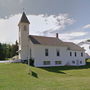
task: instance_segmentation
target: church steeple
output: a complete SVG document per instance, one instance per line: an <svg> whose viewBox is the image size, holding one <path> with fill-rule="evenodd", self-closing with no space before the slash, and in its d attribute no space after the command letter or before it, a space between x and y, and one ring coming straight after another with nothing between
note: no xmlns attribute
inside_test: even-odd
<svg viewBox="0 0 90 90"><path fill-rule="evenodd" d="M28 39L29 35L29 25L30 23L27 17L25 16L27 15L23 12L21 19L18 25L19 27L19 51L20 49L19 55L19 59L26 60L28 60L29 50L29 37Z"/></svg>
<svg viewBox="0 0 90 90"><path fill-rule="evenodd" d="M30 24L30 23L24 11L21 18L21 19L19 23L19 24L22 23L26 23Z"/></svg>

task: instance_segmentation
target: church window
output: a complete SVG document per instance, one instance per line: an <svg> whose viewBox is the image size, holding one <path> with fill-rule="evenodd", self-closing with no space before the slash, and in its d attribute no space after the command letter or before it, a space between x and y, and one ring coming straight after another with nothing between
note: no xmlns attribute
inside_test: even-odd
<svg viewBox="0 0 90 90"><path fill-rule="evenodd" d="M50 65L50 61L43 61L43 65Z"/></svg>
<svg viewBox="0 0 90 90"><path fill-rule="evenodd" d="M83 57L83 53L81 53L82 58Z"/></svg>
<svg viewBox="0 0 90 90"><path fill-rule="evenodd" d="M68 47L67 50L70 50L70 47Z"/></svg>
<svg viewBox="0 0 90 90"><path fill-rule="evenodd" d="M75 56L76 58L77 54L75 51Z"/></svg>
<svg viewBox="0 0 90 90"><path fill-rule="evenodd" d="M57 56L60 56L60 52L61 51L57 50L56 51Z"/></svg>
<svg viewBox="0 0 90 90"><path fill-rule="evenodd" d="M75 64L75 61L72 61L73 64Z"/></svg>
<svg viewBox="0 0 90 90"><path fill-rule="evenodd" d="M82 61L80 61L80 64L82 64Z"/></svg>
<svg viewBox="0 0 90 90"><path fill-rule="evenodd" d="M70 52L70 56L72 56L72 52Z"/></svg>
<svg viewBox="0 0 90 90"><path fill-rule="evenodd" d="M24 26L24 30L27 30L27 28L25 24Z"/></svg>
<svg viewBox="0 0 90 90"><path fill-rule="evenodd" d="M45 49L45 56L48 56L48 49Z"/></svg>
<svg viewBox="0 0 90 90"><path fill-rule="evenodd" d="M61 61L55 61L55 64L61 64Z"/></svg>

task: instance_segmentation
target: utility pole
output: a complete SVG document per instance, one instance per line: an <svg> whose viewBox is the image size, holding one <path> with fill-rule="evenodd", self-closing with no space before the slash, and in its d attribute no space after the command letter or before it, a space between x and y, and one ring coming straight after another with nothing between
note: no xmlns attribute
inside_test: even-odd
<svg viewBox="0 0 90 90"><path fill-rule="evenodd" d="M29 44L27 45L28 49L27 47L28 53L28 74L32 73L31 72L30 67L30 63L29 52L30 52L29 48ZM28 43L29 41L29 36L28 38Z"/></svg>

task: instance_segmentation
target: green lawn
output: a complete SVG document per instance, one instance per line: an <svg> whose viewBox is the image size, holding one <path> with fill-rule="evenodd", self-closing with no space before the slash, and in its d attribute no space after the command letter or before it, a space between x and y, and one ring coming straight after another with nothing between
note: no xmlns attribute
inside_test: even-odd
<svg viewBox="0 0 90 90"><path fill-rule="evenodd" d="M15 63L9 64L0 64L0 90L90 90L90 64L89 61L87 66L75 67L74 65L73 67L71 66L52 67L53 68L39 68L31 67L31 66L29 67L32 72L31 74L28 74L28 66L24 64L16 64L18 63L14 64Z"/></svg>

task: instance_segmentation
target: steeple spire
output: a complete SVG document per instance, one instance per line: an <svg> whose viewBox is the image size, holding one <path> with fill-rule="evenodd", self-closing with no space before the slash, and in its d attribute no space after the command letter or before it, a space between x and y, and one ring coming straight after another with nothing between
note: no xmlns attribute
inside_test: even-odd
<svg viewBox="0 0 90 90"><path fill-rule="evenodd" d="M30 23L24 11L21 18L21 19L19 23L19 24L22 23L26 23L30 24Z"/></svg>

